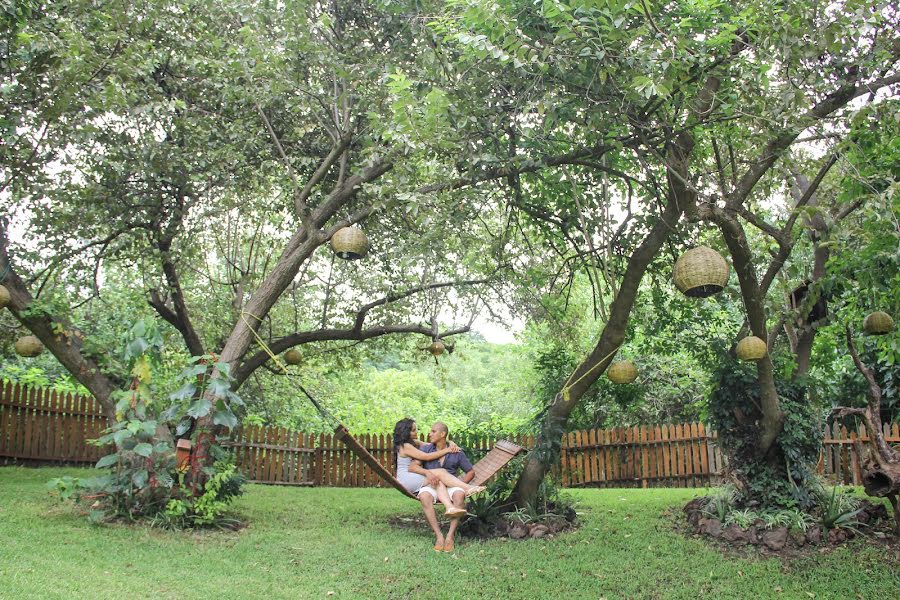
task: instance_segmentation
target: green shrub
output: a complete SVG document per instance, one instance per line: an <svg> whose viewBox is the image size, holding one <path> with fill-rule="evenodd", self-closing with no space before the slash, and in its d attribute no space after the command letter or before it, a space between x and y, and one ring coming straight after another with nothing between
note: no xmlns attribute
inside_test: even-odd
<svg viewBox="0 0 900 600"><path fill-rule="evenodd" d="M749 509L736 509L729 512L723 522L726 525L734 524L744 529L748 528L756 519L761 518L759 514Z"/></svg>
<svg viewBox="0 0 900 600"><path fill-rule="evenodd" d="M62 498L89 504L91 521L150 519L152 523L176 527L216 525L222 522L226 505L241 492L244 481L220 446L212 443L209 452L216 461L212 467L177 468L172 427L178 435L187 435L198 418L211 415L215 424L233 427L238 421L230 407L243 404L230 389L229 367L210 356L194 357L180 375L182 386L169 397L169 405L163 412L152 387L154 367L158 366L162 340L153 323L138 322L129 332L123 355L133 377L128 389L115 392L117 421L92 443L102 447L115 446L116 450L100 459L95 466L105 471L102 475L86 479L61 478L48 483ZM197 438L201 432L193 431L193 437Z"/></svg>
<svg viewBox="0 0 900 600"><path fill-rule="evenodd" d="M846 529L857 530L862 525L856 518L860 511L860 500L846 491L835 486L829 489L823 486L818 491L821 512L820 519L823 526L827 529Z"/></svg>
<svg viewBox="0 0 900 600"><path fill-rule="evenodd" d="M737 497L737 489L731 484L726 484L714 490L712 494L707 499L707 501L703 508L703 512L709 516L716 518L723 523L729 514L734 510L735 501Z"/></svg>
<svg viewBox="0 0 900 600"><path fill-rule="evenodd" d="M758 445L760 434L759 424L762 418L756 368L724 355L718 373L718 384L710 399L710 424L717 430L720 444L729 461L729 467L740 485L736 504L760 510L775 510L799 508L809 511L816 505L817 498L814 492L816 483L815 466L821 445L822 431L820 416L806 397L806 389L803 383L776 377L776 386L781 408L785 415L783 428L768 456L760 456Z"/></svg>

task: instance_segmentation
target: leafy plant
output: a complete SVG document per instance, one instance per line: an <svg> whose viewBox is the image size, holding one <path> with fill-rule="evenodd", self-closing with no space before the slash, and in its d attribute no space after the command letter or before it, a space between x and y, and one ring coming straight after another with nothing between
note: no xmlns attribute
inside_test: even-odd
<svg viewBox="0 0 900 600"><path fill-rule="evenodd" d="M773 529L777 527L789 527L791 520L791 518L787 511L781 510L770 510L761 513L760 517L763 522L766 529Z"/></svg>
<svg viewBox="0 0 900 600"><path fill-rule="evenodd" d="M57 494L60 499L64 501L77 498L83 488L80 478L74 478L70 476L51 479L47 484L48 489Z"/></svg>
<svg viewBox="0 0 900 600"><path fill-rule="evenodd" d="M751 503L765 510L778 510L796 508L810 510L817 502L814 490L816 484L815 467L821 443L820 415L806 398L805 382L781 377L775 379L781 408L784 413L784 426L777 439L777 450L780 460L774 462L762 459L757 451L762 415L755 368L723 354L718 374L718 385L710 398L710 421L719 434L719 441L729 460L730 468L740 483L740 492L736 500L740 504ZM784 360L776 355L776 367L779 372L785 371Z"/></svg>
<svg viewBox="0 0 900 600"><path fill-rule="evenodd" d="M189 472L189 467L176 465L175 446L169 423L172 418L182 416L179 402L160 414L156 413L160 403L155 397L152 386L154 366L159 362L162 340L153 323L138 322L130 331L124 345L123 357L130 367L132 379L129 389L115 392L117 421L92 443L102 447L115 446L115 451L101 458L95 466L105 471L103 475L87 479L59 478L49 484L62 498L90 504L90 519L95 522L120 518L131 520L149 518L152 523L176 527L216 525L220 523L227 504L240 493L244 480L219 445L212 445L209 452L218 459L214 466ZM192 411L199 400L207 403L206 411L226 412L233 418L230 408L236 397L230 390L226 393L221 390L229 372L213 361L200 357L194 365L184 370L199 383L191 388L198 397L184 408L188 416L202 416L201 411ZM208 392L217 399L216 407L202 395ZM198 471L202 477L189 481Z"/></svg>
<svg viewBox="0 0 900 600"><path fill-rule="evenodd" d="M809 513L798 509L791 509L782 511L786 519L786 526L792 530L804 532L808 531L809 527L816 522L815 518Z"/></svg>
<svg viewBox="0 0 900 600"><path fill-rule="evenodd" d="M829 492L827 488L823 487L819 490L821 517L821 523L827 529L838 529L843 528L858 531L858 527L862 525L856 518L861 509L859 500L846 491L834 485Z"/></svg>
<svg viewBox="0 0 900 600"><path fill-rule="evenodd" d="M718 488L709 496L706 504L703 509L703 513L716 518L723 522L734 509L734 505L737 497L737 489L731 484L727 484Z"/></svg>
<svg viewBox="0 0 900 600"><path fill-rule="evenodd" d="M726 517L722 522L727 525L734 524L744 529L748 528L760 515L750 509L735 509L728 513Z"/></svg>

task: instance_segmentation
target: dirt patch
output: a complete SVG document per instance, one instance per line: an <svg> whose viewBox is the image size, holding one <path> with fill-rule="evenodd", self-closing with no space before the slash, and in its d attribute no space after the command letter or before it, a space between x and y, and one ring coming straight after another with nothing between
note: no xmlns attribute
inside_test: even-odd
<svg viewBox="0 0 900 600"><path fill-rule="evenodd" d="M480 518L476 515L464 516L458 530L458 535L471 539L486 540L504 538L519 540L549 538L577 529L580 525L573 510L570 514L560 515L551 514L535 520L523 518L515 513L508 514L491 521ZM388 524L399 529L431 531L423 514L398 516L391 518ZM449 519L439 519L443 530L449 525Z"/></svg>

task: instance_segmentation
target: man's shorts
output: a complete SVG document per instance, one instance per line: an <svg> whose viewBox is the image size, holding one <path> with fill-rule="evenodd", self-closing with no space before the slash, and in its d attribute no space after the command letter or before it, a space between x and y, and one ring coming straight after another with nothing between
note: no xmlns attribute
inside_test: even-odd
<svg viewBox="0 0 900 600"><path fill-rule="evenodd" d="M438 495L436 489L431 486L425 485L418 490L418 494L420 495L424 492L432 495L434 502L438 502ZM451 498L451 500L456 492L460 492L464 494L463 488L459 487L452 487L447 490Z"/></svg>

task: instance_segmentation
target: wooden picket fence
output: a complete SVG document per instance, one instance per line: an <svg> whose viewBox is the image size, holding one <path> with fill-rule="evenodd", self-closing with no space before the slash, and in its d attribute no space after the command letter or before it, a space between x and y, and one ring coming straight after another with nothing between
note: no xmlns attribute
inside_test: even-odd
<svg viewBox="0 0 900 600"><path fill-rule="evenodd" d="M565 435L559 464L555 472L566 487L697 487L717 484L725 466L715 434L696 423L578 431ZM107 423L95 399L5 383L0 388L0 464L93 463L110 450L87 443L100 436ZM234 449L237 464L249 479L254 482L297 486L384 487L384 483L361 461L332 436L291 431L284 428L248 426L237 432L228 444ZM860 484L860 465L851 441L857 437L867 440L865 432L852 432L837 423L826 432L818 471L842 483ZM394 469L390 434L366 434L356 437L386 468ZM495 437L460 434L453 436L474 463L494 445ZM884 425L887 442L900 443L899 425ZM532 435L503 436L528 449L535 445Z"/></svg>
<svg viewBox="0 0 900 600"><path fill-rule="evenodd" d="M714 432L707 432L702 423L692 423L570 432L564 440L562 456L562 481L564 486L635 487L702 487L716 484L724 465L721 453L716 443L717 437Z"/></svg>

